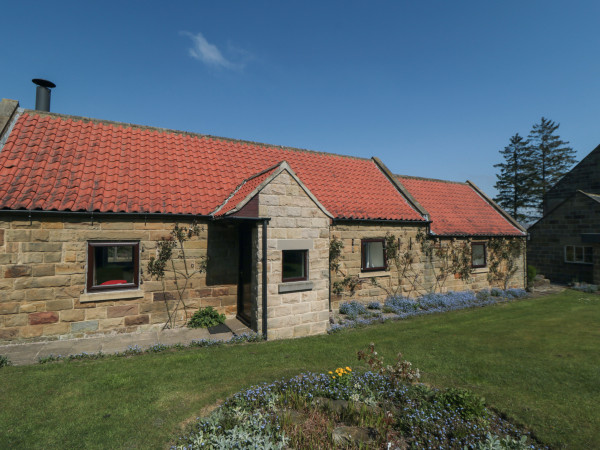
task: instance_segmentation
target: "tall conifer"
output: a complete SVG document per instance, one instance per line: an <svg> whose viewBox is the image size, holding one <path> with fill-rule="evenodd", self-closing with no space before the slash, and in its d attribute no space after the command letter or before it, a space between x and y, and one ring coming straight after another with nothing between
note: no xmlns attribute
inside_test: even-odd
<svg viewBox="0 0 600 450"><path fill-rule="evenodd" d="M536 175L533 185L532 195L535 201L536 208L541 217L544 194L567 172L576 161L574 149L568 146L569 142L562 141L559 136L555 133L560 125L548 119L542 117L540 123L534 125L529 135L529 140L532 147L532 156L537 168Z"/></svg>
<svg viewBox="0 0 600 450"><path fill-rule="evenodd" d="M532 160L532 150L527 139L523 139L518 133L511 137L509 145L502 150L500 152L504 159L503 163L493 165L500 169L500 173L496 175L497 179L495 187L499 193L494 199L497 203L514 217L517 221L527 221L526 209L537 206L530 194L533 189L533 183L535 178Z"/></svg>

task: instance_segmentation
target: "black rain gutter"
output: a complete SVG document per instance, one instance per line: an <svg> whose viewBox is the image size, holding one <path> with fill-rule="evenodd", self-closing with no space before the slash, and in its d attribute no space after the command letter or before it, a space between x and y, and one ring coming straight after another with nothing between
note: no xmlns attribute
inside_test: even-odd
<svg viewBox="0 0 600 450"><path fill-rule="evenodd" d="M114 217L117 218L167 218L172 220L177 218L194 219L192 218L212 220L212 216L197 214L184 214L162 213L138 213L116 212L79 211L31 210L20 209L16 210L8 209L0 209L0 216L5 215L26 216L30 217L39 216L68 217L77 217L108 218Z"/></svg>
<svg viewBox="0 0 600 450"><path fill-rule="evenodd" d="M261 222L265 220L269 221L271 218L238 217L226 216L220 217L216 217L208 215L196 214L158 213L144 213L114 212L80 211L33 210L17 209L19 210L7 209L0 209L0 216L5 215L26 216L29 218L45 216L64 218L70 217L91 218L113 218L166 219L172 220L181 219L201 219L213 221L227 220L236 221L248 221Z"/></svg>
<svg viewBox="0 0 600 450"><path fill-rule="evenodd" d="M264 219L262 223L262 330L264 339L267 340L268 336L267 331L267 226L270 219Z"/></svg>
<svg viewBox="0 0 600 450"><path fill-rule="evenodd" d="M333 218L331 220L332 224L344 222L359 222L382 223L396 223L400 224L405 223L410 223L421 224L426 225L431 223L431 220L425 220L403 219L364 219L342 218Z"/></svg>

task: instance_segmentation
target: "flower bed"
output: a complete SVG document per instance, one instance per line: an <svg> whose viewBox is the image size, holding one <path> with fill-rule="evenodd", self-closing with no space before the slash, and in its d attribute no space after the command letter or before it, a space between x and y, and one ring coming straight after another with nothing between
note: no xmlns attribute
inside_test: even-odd
<svg viewBox="0 0 600 450"><path fill-rule="evenodd" d="M360 327L389 320L397 320L419 315L444 312L473 307L479 307L528 296L527 292L522 289L513 289L503 290L494 288L490 290L482 290L476 294L472 291L450 292L444 294L438 293L430 293L415 299L399 296L388 297L382 306L377 302L371 302L367 307L356 301L341 303L339 310L340 314L336 323L332 324L328 332L333 333L341 331L342 329Z"/></svg>
<svg viewBox="0 0 600 450"><path fill-rule="evenodd" d="M358 352L375 371L358 373L349 367L334 369L327 374L303 373L293 378L253 387L234 395L205 419L198 418L173 448L182 449L211 448L254 448L258 449L293 448L497 448L540 448L530 435L485 407L483 399L468 391L454 388L441 390L406 381L419 372L410 369L399 372L383 364L372 347L370 352ZM410 363L399 358L396 368L410 368Z"/></svg>

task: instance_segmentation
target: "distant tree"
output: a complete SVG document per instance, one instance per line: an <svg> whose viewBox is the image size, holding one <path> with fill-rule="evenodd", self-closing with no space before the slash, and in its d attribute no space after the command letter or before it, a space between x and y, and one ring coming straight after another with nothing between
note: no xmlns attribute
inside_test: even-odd
<svg viewBox="0 0 600 450"><path fill-rule="evenodd" d="M534 125L529 135L529 139L532 150L532 156L536 165L535 178L531 194L535 202L535 206L541 216L544 195L571 167L576 162L575 155L576 153L574 149L568 146L569 142L562 141L556 132L560 125L542 116L540 123Z"/></svg>
<svg viewBox="0 0 600 450"><path fill-rule="evenodd" d="M506 210L517 220L523 222L527 220L526 209L537 206L530 192L533 192L535 179L535 168L532 158L532 149L529 144L529 140L523 138L518 133L510 138L510 144L500 151L505 161L493 166L499 168L500 172L496 174L497 180L495 187L499 194L494 199L500 206Z"/></svg>

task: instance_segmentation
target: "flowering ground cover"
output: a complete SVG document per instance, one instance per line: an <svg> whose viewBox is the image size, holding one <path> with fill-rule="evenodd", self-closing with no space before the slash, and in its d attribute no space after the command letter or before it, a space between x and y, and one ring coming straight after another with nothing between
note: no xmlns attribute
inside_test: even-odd
<svg viewBox="0 0 600 450"><path fill-rule="evenodd" d="M330 327L329 333L335 333L345 328L352 328L361 327L377 323L382 323L388 320L398 320L421 315L432 314L453 311L467 308L487 306L498 303L527 297L527 292L522 289L510 289L504 290L496 288L489 290L482 290L476 294L472 291L440 293L430 293L414 299L400 296L393 296L386 299L383 305L378 302L371 302L366 306L354 300L340 304L339 310L340 314Z"/></svg>
<svg viewBox="0 0 600 450"><path fill-rule="evenodd" d="M0 448L164 448L175 442L188 424L237 393L262 384L291 379L301 373L326 374L336 368L350 366L353 373L362 374L371 369L362 361L356 361L356 351L375 341L379 353L392 362L398 350L420 370L421 381L442 391L448 388L466 389L484 398L487 406L520 428L530 430L540 442L553 448L600 448L600 409L598 405L600 378L600 296L569 290L550 296L499 303L483 308L468 308L441 314L430 314L332 334L292 340L263 342L229 346L215 346L150 353L128 358L111 357L26 366L0 367ZM319 411L300 417L310 421L315 430L324 429L324 420Z"/></svg>

